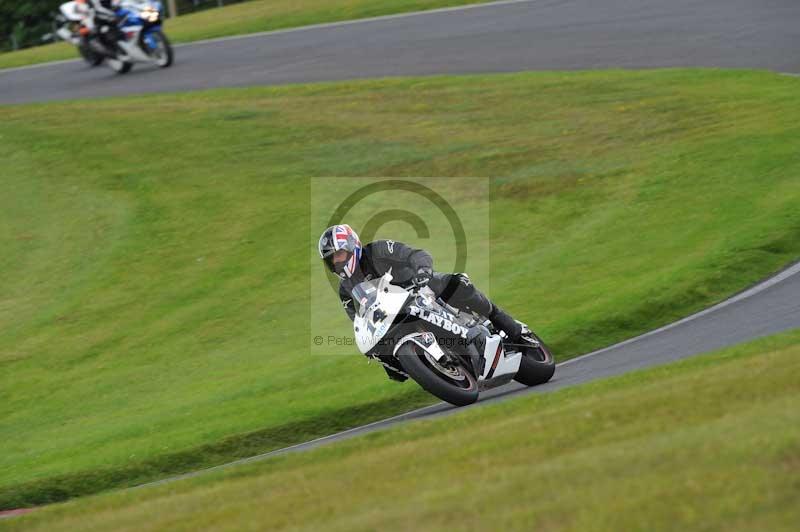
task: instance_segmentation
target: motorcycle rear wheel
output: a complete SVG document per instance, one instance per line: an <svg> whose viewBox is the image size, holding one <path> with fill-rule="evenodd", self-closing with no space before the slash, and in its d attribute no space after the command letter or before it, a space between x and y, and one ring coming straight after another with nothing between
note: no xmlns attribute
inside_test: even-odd
<svg viewBox="0 0 800 532"><path fill-rule="evenodd" d="M119 74L124 74L130 71L133 65L129 62L122 61L118 59L110 58L106 59L106 63L110 68Z"/></svg>
<svg viewBox="0 0 800 532"><path fill-rule="evenodd" d="M400 347L397 353L401 365L408 375L412 378L424 389L433 395L455 406L463 406L471 404L477 401L479 393L478 385L476 379L467 369L460 365L449 368L444 368L434 360L422 349L411 341Z"/></svg>
<svg viewBox="0 0 800 532"><path fill-rule="evenodd" d="M533 386L546 383L551 379L555 371L555 360L550 350L542 340L532 332L531 335L539 344L538 348L532 347L528 347L522 350L522 357L520 367L514 379L518 382L527 386Z"/></svg>
<svg viewBox="0 0 800 532"><path fill-rule="evenodd" d="M103 62L105 58L101 55L94 52L87 44L82 43L78 45L78 50L82 58L92 67L98 66Z"/></svg>

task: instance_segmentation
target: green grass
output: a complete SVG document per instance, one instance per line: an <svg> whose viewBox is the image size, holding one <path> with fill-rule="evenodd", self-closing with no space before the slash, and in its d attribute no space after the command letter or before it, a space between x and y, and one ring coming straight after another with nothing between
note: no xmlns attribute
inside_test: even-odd
<svg viewBox="0 0 800 532"><path fill-rule="evenodd" d="M5 107L0 122L0 241L0 508L44 503L221 462L385 416L433 401L412 384L396 385L354 351L352 356L309 356L308 345L310 233L310 176L491 176L491 289L496 301L540 331L561 360L653 328L711 304L777 270L800 255L800 80L761 72L668 70L633 72L548 73L372 81ZM351 327L332 296L327 307L331 322L345 334Z"/></svg>
<svg viewBox="0 0 800 532"><path fill-rule="evenodd" d="M284 456L154 488L105 495L47 508L0 525L10 530L332 530L578 530L772 530L795 530L800 516L798 475L800 468L800 330L679 363L539 396L530 396L459 413L453 417L418 422L297 455Z"/></svg>
<svg viewBox="0 0 800 532"><path fill-rule="evenodd" d="M252 0L247 2L204 11L167 20L164 29L173 43L183 43L206 39L341 21L479 3L483 3L490 0ZM77 58L78 54L73 46L62 42L0 54L0 69L16 67L45 62Z"/></svg>

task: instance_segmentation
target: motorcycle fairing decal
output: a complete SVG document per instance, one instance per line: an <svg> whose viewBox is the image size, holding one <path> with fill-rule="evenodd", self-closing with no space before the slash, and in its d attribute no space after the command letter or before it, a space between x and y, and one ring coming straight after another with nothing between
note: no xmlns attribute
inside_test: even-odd
<svg viewBox="0 0 800 532"><path fill-rule="evenodd" d="M373 329L372 333L374 336L381 337L387 332L390 323L382 323L380 326L376 327L374 323L370 322L370 327Z"/></svg>
<svg viewBox="0 0 800 532"><path fill-rule="evenodd" d="M409 305L409 314L412 316L418 317L436 326L461 337L466 340L468 329L437 313L412 305Z"/></svg>
<svg viewBox="0 0 800 532"><path fill-rule="evenodd" d="M435 341L436 339L434 334L429 332L425 332L423 333L422 334L421 339L426 346L432 345Z"/></svg>
<svg viewBox="0 0 800 532"><path fill-rule="evenodd" d="M431 355L434 359L438 361L445 356L444 352L439 345L435 341L429 345L426 345L426 338L423 336L430 333L424 333L414 332L416 333L411 333L401 338L398 342L393 351L393 355L396 355L401 346L408 342L412 342L417 345Z"/></svg>

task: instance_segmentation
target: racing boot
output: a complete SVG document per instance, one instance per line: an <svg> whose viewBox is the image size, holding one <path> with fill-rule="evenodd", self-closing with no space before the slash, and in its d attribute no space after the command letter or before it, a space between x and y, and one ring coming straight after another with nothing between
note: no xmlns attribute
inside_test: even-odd
<svg viewBox="0 0 800 532"><path fill-rule="evenodd" d="M518 343L522 340L523 332L523 325L501 309L496 305L492 303L492 310L488 317L490 321L495 327L504 332L511 343Z"/></svg>

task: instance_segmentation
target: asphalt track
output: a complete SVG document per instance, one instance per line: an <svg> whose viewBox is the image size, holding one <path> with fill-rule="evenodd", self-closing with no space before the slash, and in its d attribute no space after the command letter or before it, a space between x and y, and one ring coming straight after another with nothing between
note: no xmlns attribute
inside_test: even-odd
<svg viewBox="0 0 800 532"><path fill-rule="evenodd" d="M179 48L176 67L163 72L143 67L122 78L102 69L89 70L76 61L0 72L0 103L11 103L201 89L213 87L275 84L404 75L516 71L537 69L638 68L685 66L760 68L800 74L800 2L793 0L523 0L469 8L389 17L187 45ZM800 326L800 262L774 277L707 310L650 333L560 364L551 383L530 389L514 384L486 392L472 408L525 393L542 393L646 367L655 366ZM159 484L285 453L302 451L411 420L445 415L460 410L442 403L301 444L205 470L146 484Z"/></svg>
<svg viewBox="0 0 800 532"><path fill-rule="evenodd" d="M79 61L0 71L0 104L166 92L179 92L210 88L295 83L395 76L556 69L560 70L609 68L702 67L759 68L800 74L800 2L792 0L523 0L387 17L184 45L177 50L175 66L165 70L141 65L122 77L105 68L90 69Z"/></svg>
<svg viewBox="0 0 800 532"><path fill-rule="evenodd" d="M772 277L708 309L661 328L637 337L559 364L552 380L547 384L529 388L513 383L482 393L479 402L470 406L457 408L445 403L439 403L366 425L285 448L206 469L141 485L133 489L167 483L246 463L263 460L278 455L309 450L324 445L387 428L400 423L443 416L529 393L546 393L571 386L640 369L664 364L769 335L800 327L800 261Z"/></svg>

